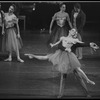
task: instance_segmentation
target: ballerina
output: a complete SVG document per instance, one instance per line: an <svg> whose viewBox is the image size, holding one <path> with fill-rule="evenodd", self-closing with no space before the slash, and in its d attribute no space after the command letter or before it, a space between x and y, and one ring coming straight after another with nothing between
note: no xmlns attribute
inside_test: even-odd
<svg viewBox="0 0 100 100"><path fill-rule="evenodd" d="M60 38L62 36L67 36L68 34L68 30L72 28L72 26L69 15L66 11L66 5L63 3L61 3L60 6L60 11L56 12L52 18L50 25L49 31L50 35L50 37L47 43L48 47L49 45L48 44L52 43L56 43ZM56 24L54 25L54 23L56 20ZM53 24L54 26L53 28Z"/></svg>
<svg viewBox="0 0 100 100"><path fill-rule="evenodd" d="M9 9L8 13L4 13L4 22L2 27L3 29L2 33L3 37L2 44L2 51L4 52L5 51L9 52L9 57L3 61L12 61L12 53L13 51L16 52L17 56L17 60L20 62L24 62L25 61L20 58L19 49L21 49L23 44L22 43L22 39L21 39L19 30L18 19L14 13L15 9L15 5L11 5L9 8ZM16 24L16 29L15 27Z"/></svg>
<svg viewBox="0 0 100 100"><path fill-rule="evenodd" d="M81 68L81 65L75 54L71 51L71 47L77 43L84 44L84 42L80 41L77 39L73 38L73 35L75 35L76 31L75 29L71 29L69 32L69 35L66 37L62 36L64 37L61 37L59 41L54 44L50 43L52 44L50 44L52 48L53 47L61 43L63 47L66 47L64 48L66 49L62 50L59 49L54 52L56 53L51 53L44 56L40 56L32 54L25 54L25 56L27 56L32 59L33 58L35 58L41 60L47 60L47 59L51 62L52 62L57 71L61 73L61 78L60 85L59 96L57 97L62 97L63 82L63 78L64 74L67 74L73 72L75 70L76 70L78 74L84 78L87 82L88 83L93 84L91 85L95 85L95 82L91 81L86 75ZM98 46L93 44L96 44L94 43L90 43L90 47L92 47L94 49L98 49ZM56 65L58 66L55 66Z"/></svg>

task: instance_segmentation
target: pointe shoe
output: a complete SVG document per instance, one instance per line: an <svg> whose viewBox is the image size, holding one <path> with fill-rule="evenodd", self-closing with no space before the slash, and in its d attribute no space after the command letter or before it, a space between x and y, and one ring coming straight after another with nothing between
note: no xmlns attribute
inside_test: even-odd
<svg viewBox="0 0 100 100"><path fill-rule="evenodd" d="M62 98L62 95L58 95L57 98Z"/></svg>
<svg viewBox="0 0 100 100"><path fill-rule="evenodd" d="M24 55L29 57L31 60L33 58L32 54L24 54Z"/></svg>
<svg viewBox="0 0 100 100"><path fill-rule="evenodd" d="M95 82L94 82L90 80L86 82L89 83L93 85L95 85Z"/></svg>
<svg viewBox="0 0 100 100"><path fill-rule="evenodd" d="M78 57L79 60L83 59L81 58L83 57Z"/></svg>
<svg viewBox="0 0 100 100"><path fill-rule="evenodd" d="M20 62L23 63L25 61L23 60L19 58L20 59L16 59Z"/></svg>
<svg viewBox="0 0 100 100"><path fill-rule="evenodd" d="M31 54L24 54L25 56L29 56Z"/></svg>
<svg viewBox="0 0 100 100"><path fill-rule="evenodd" d="M32 59L34 57L30 55L29 54L29 58Z"/></svg>
<svg viewBox="0 0 100 100"><path fill-rule="evenodd" d="M3 61L12 61L12 58L8 58Z"/></svg>
<svg viewBox="0 0 100 100"><path fill-rule="evenodd" d="M88 93L87 98L90 98L92 96L89 94Z"/></svg>

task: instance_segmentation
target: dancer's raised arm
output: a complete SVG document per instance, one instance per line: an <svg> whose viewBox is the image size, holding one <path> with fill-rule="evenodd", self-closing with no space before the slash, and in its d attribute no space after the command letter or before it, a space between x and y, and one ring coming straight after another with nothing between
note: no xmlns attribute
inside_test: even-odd
<svg viewBox="0 0 100 100"><path fill-rule="evenodd" d="M61 42L64 37L61 37L59 41L54 44L50 43L51 48L52 47L57 45Z"/></svg>

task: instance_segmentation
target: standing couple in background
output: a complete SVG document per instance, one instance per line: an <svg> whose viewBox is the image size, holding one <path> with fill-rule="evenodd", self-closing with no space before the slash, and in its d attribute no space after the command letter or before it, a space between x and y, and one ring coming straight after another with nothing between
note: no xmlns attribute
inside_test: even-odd
<svg viewBox="0 0 100 100"><path fill-rule="evenodd" d="M81 10L81 7L79 3L77 3L74 5L74 9L72 11L71 16L71 20L68 13L66 11L65 13L66 7L67 6L63 3L61 3L60 6L60 11L54 14L54 16L52 18L50 25L49 34L50 32L50 37L48 43L53 43L57 42L60 38L62 36L68 36L68 30L72 28L75 28L77 30L78 34L77 36L80 41L82 41L82 35L84 24L85 26L86 17L85 13ZM76 54L78 58L78 59L82 59L82 48L77 48L76 50ZM56 23L56 26L52 29L54 21L56 21L57 25Z"/></svg>

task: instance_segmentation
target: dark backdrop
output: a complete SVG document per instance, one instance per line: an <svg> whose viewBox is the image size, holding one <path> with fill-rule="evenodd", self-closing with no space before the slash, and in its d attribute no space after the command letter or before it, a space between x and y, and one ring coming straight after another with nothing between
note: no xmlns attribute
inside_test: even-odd
<svg viewBox="0 0 100 100"><path fill-rule="evenodd" d="M59 11L59 6L58 4L44 3L36 3L36 8L33 12L31 5L32 7L33 2L26 3L24 2L18 2L14 4L18 5L17 6L17 14L20 15L25 15L26 17L26 29L29 30L37 30L43 28L49 29L49 27L51 19L55 12ZM87 24L92 23L92 27L94 25L95 28L96 27L99 26L100 24L99 25L100 21L100 2L79 2L81 5L82 10L83 10L86 15L86 22L89 23ZM68 14L71 15L71 11L73 8L74 2L70 2L68 3L67 1L66 5L67 7L66 12L70 13ZM9 2L2 2L2 10L4 10L4 12L8 11L9 6L14 2L7 3ZM23 27L23 23L24 22L20 21L20 27ZM96 26L95 25L95 23L98 23L98 25Z"/></svg>

